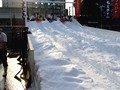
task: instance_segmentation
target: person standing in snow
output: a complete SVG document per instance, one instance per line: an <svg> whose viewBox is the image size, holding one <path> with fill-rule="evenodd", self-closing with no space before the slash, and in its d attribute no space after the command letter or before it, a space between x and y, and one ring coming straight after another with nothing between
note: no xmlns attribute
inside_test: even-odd
<svg viewBox="0 0 120 90"><path fill-rule="evenodd" d="M7 36L3 31L1 27L0 30L0 59L3 65L4 69L3 77L5 77L7 74L7 65L8 67L7 58Z"/></svg>
<svg viewBox="0 0 120 90"><path fill-rule="evenodd" d="M34 13L31 17L30 15L30 21L35 21L37 17L37 14Z"/></svg>
<svg viewBox="0 0 120 90"><path fill-rule="evenodd" d="M53 20L53 16L54 15L50 14L47 16L47 20L50 22L54 21Z"/></svg>
<svg viewBox="0 0 120 90"><path fill-rule="evenodd" d="M60 17L58 15L56 19L58 21L60 21Z"/></svg>
<svg viewBox="0 0 120 90"><path fill-rule="evenodd" d="M62 15L60 18L60 21L64 24L65 23L65 19Z"/></svg>

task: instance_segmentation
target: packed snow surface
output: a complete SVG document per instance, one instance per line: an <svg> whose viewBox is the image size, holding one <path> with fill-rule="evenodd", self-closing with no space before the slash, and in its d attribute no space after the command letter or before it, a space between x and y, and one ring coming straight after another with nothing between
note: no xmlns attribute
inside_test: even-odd
<svg viewBox="0 0 120 90"><path fill-rule="evenodd" d="M32 33L33 34L29 36L33 44L34 49L35 65L35 70L34 81L29 89L30 90L42 90L120 90L120 32L119 34L115 32L100 30L102 31L98 31L99 29L86 27L79 24L75 21L71 22L67 22L64 24L58 21L55 21L51 23L47 22L49 21L45 21L38 23L34 21L29 21L27 25Z"/></svg>

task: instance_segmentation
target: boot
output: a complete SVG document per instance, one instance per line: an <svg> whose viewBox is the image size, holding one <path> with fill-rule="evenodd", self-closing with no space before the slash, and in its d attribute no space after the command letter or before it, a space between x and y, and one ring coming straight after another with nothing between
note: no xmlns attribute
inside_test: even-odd
<svg viewBox="0 0 120 90"><path fill-rule="evenodd" d="M4 67L4 70L3 77L6 77L7 75L7 67Z"/></svg>

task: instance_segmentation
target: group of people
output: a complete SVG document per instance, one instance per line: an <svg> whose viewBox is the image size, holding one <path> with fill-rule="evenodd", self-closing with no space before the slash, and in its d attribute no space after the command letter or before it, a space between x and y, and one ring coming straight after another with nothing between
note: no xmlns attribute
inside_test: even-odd
<svg viewBox="0 0 120 90"><path fill-rule="evenodd" d="M65 21L71 21L71 17L69 16L67 16L63 15L65 16L60 16L54 17L54 15L52 14L48 14L46 17L46 18L49 22L57 21L61 21L64 25ZM46 20L45 19L42 15L39 15L36 13L34 14L30 17L30 21L34 21L39 22Z"/></svg>
<svg viewBox="0 0 120 90"><path fill-rule="evenodd" d="M67 21L71 21L72 20L71 17L65 16L57 16L57 19L55 20L60 21L64 24L66 20Z"/></svg>
<svg viewBox="0 0 120 90"><path fill-rule="evenodd" d="M35 21L40 22L45 20L45 18L41 15L39 15L35 13L30 17L30 21Z"/></svg>

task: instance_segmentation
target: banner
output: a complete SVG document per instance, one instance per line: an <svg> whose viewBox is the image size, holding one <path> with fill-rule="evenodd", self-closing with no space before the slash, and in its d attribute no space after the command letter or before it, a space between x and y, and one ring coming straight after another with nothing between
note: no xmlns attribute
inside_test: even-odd
<svg viewBox="0 0 120 90"><path fill-rule="evenodd" d="M80 12L81 0L74 0L75 13L76 18L77 17L80 17Z"/></svg>
<svg viewBox="0 0 120 90"><path fill-rule="evenodd" d="M118 13L120 19L120 0L118 0Z"/></svg>
<svg viewBox="0 0 120 90"><path fill-rule="evenodd" d="M106 7L106 14L105 15L107 19L111 18L111 0L106 0L105 9Z"/></svg>
<svg viewBox="0 0 120 90"><path fill-rule="evenodd" d="M112 13L113 17L111 18L115 19L120 18L120 0L113 0L113 12Z"/></svg>

